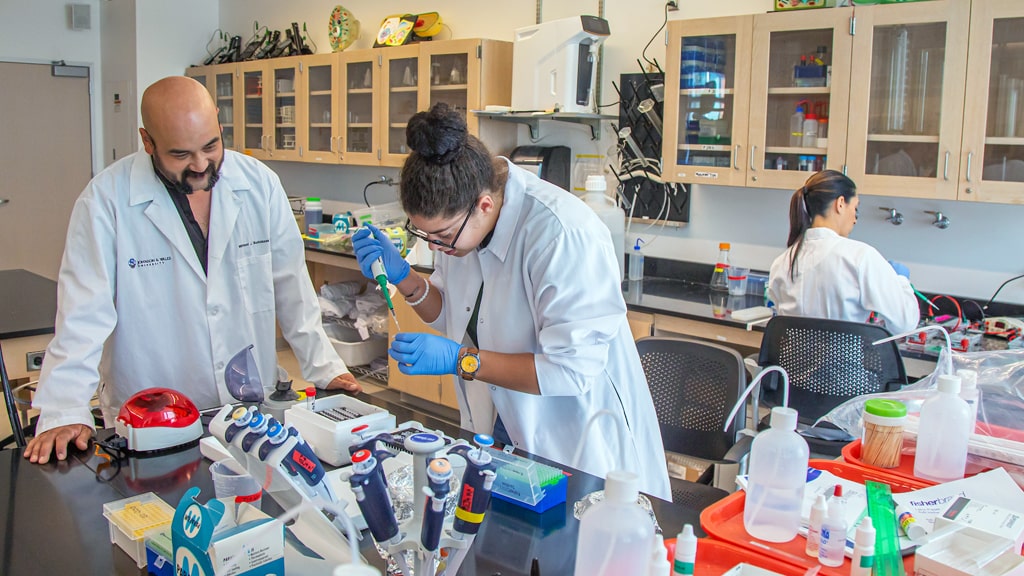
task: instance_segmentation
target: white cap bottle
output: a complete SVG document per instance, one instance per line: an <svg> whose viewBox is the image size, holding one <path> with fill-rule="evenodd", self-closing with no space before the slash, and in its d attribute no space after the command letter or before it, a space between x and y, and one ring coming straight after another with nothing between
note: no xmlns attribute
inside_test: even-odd
<svg viewBox="0 0 1024 576"><path fill-rule="evenodd" d="M845 501L841 495L841 486L836 485L836 494L828 501L828 513L821 526L821 542L819 550L819 561L822 565L832 567L841 566L844 560L848 527L845 518Z"/></svg>
<svg viewBox="0 0 1024 576"><path fill-rule="evenodd" d="M876 533L870 516L865 516L857 527L855 534L855 542L853 555L851 565L851 576L871 576L874 563L875 549L875 541Z"/></svg>
<svg viewBox="0 0 1024 576"><path fill-rule="evenodd" d="M651 558L648 570L648 576L665 576L669 574L671 570L671 565L668 560L667 553L662 534L655 533L651 554Z"/></svg>
<svg viewBox="0 0 1024 576"><path fill-rule="evenodd" d="M797 413L794 409L776 406L772 409L769 429L759 433L752 443L749 459L749 469L744 508L744 528L752 537L769 542L790 542L797 534L800 526L802 505L807 473L809 450L806 441L796 433Z"/></svg>
<svg viewBox="0 0 1024 576"><path fill-rule="evenodd" d="M941 375L937 378L938 391L921 405L914 469L914 476L939 483L964 478L971 422L970 406L959 396L961 382L959 376Z"/></svg>
<svg viewBox="0 0 1024 576"><path fill-rule="evenodd" d="M824 495L819 493L810 511L808 530L806 539L805 554L813 558L818 558L821 540L820 531L827 509L827 503Z"/></svg>
<svg viewBox="0 0 1024 576"><path fill-rule="evenodd" d="M972 417L972 422L971 431L973 433L977 419L977 415L979 408L980 392L977 386L978 375L976 371L968 369L959 369L955 374L961 378L961 389L959 395L963 399L968 403Z"/></svg>
<svg viewBox="0 0 1024 576"><path fill-rule="evenodd" d="M604 499L585 511L580 521L574 575L579 576L612 576L624 574L647 574L651 558L651 550L654 534L654 526L649 514L637 504L639 478L636 473L624 471L610 471L605 480Z"/></svg>
<svg viewBox="0 0 1024 576"><path fill-rule="evenodd" d="M693 575L695 571L697 548L697 539L694 534L692 525L686 523L677 537L675 552L672 569L672 576L686 576Z"/></svg>

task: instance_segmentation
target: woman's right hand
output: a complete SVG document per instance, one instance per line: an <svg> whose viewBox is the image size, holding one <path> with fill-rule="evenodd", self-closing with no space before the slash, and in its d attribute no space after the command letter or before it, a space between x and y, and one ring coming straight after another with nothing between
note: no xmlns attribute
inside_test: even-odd
<svg viewBox="0 0 1024 576"><path fill-rule="evenodd" d="M375 279L371 269L372 264L377 258L381 258L390 283L394 285L398 284L408 276L410 269L410 265L401 256L398 250L392 243L389 237L374 226L367 224L355 232L352 237L352 243L358 263L363 274L371 280Z"/></svg>

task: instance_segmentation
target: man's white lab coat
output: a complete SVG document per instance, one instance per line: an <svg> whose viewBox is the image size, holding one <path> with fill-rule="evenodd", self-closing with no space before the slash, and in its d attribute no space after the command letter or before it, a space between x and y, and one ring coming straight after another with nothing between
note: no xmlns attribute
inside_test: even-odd
<svg viewBox="0 0 1024 576"><path fill-rule="evenodd" d="M469 342L465 332L480 288L484 284L478 323L479 349L508 353L533 353L541 395L526 394L477 381L454 380L464 429L491 434L495 407L516 447L569 466L579 443L585 444L579 469L603 477L611 470L625 468L640 474L641 491L671 501L664 451L657 417L636 347L628 326L615 251L608 229L580 199L512 164L497 225L487 247L460 258L439 254L431 283L444 292L444 308L432 327L458 342ZM583 428L589 417L605 409L612 415L599 417L586 437Z"/></svg>
<svg viewBox="0 0 1024 576"><path fill-rule="evenodd" d="M872 247L862 242L842 237L828 227L808 228L796 262L794 278L790 279L790 257L795 245L782 254L773 263L770 270L768 293L780 315L807 316L859 322L866 322L873 311L882 319L890 332L895 334L911 330L918 325L920 311L908 278L897 275L892 266Z"/></svg>
<svg viewBox="0 0 1024 576"><path fill-rule="evenodd" d="M233 401L224 384L224 366L237 353L252 344L263 386L272 388L277 378L275 318L299 360L304 377L322 387L347 370L324 334L317 299L305 266L303 245L280 179L258 160L226 150L220 178L212 190L208 248L208 273L204 272L169 193L157 177L150 156L142 151L116 162L96 176L79 197L72 213L58 283L58 308L55 337L48 346L33 406L41 410L38 432L72 423L93 424L87 405L98 384L105 417L109 426L121 404L136 391L151 387L169 387L185 393L201 410Z"/></svg>

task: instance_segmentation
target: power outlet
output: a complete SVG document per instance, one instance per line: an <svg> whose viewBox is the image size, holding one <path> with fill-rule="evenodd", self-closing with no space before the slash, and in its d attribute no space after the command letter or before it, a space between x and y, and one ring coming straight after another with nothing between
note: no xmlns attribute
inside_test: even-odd
<svg viewBox="0 0 1024 576"><path fill-rule="evenodd" d="M674 11L678 10L678 1L676 0L668 0L666 3L667 10L670 11Z"/></svg>
<svg viewBox="0 0 1024 576"><path fill-rule="evenodd" d="M26 352L26 369L29 371L37 371L41 369L43 362L45 351Z"/></svg>

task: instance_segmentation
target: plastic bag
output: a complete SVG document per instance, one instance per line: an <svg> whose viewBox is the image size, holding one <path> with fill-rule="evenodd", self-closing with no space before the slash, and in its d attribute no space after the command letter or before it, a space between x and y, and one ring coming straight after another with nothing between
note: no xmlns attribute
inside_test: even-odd
<svg viewBox="0 0 1024 576"><path fill-rule="evenodd" d="M977 385L979 396L978 401L977 424L969 446L968 473L1003 466L1019 484L1024 486L1024 419L1019 418L1024 411L1024 349L1010 350L960 353L954 352L951 357L953 373L961 369L974 370L978 375ZM858 396L840 405L820 419L832 423L858 438L862 435L862 416L864 404L870 398L887 398L902 401L907 407L909 428L913 429L922 403L935 393L937 376L946 373L946 350L942 350L935 372L899 391ZM914 454L916 434L905 432L903 454Z"/></svg>

